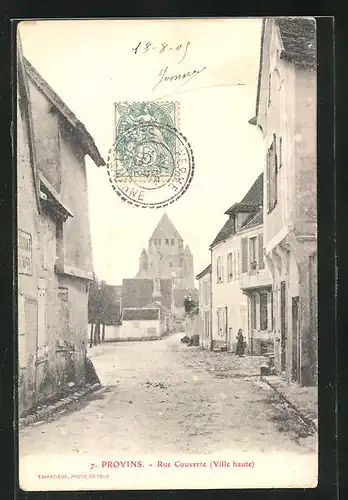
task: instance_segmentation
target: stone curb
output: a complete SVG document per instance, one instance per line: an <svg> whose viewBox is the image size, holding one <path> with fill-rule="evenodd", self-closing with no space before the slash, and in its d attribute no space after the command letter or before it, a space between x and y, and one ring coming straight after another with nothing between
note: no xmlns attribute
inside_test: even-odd
<svg viewBox="0 0 348 500"><path fill-rule="evenodd" d="M97 391L103 388L100 383L96 383L79 390L72 394L51 405L49 405L45 408L39 410L33 414L18 419L18 429L20 430L31 425L37 424L42 421L45 421L52 415L59 412L61 410L66 409L74 403L80 400L84 396Z"/></svg>
<svg viewBox="0 0 348 500"><path fill-rule="evenodd" d="M317 422L318 421L311 418L304 414L304 412L298 408L298 406L291 401L269 381L262 376L259 378L264 382L276 392L282 400L288 404L299 416L300 418L316 432L318 432L318 427Z"/></svg>

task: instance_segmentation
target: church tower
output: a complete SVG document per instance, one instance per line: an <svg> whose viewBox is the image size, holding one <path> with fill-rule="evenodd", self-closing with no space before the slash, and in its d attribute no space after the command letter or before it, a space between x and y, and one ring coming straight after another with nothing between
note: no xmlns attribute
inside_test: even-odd
<svg viewBox="0 0 348 500"><path fill-rule="evenodd" d="M148 251L143 250L139 260L139 270L136 278L167 279L172 279L174 283L174 287L182 289L194 288L194 280L193 257L191 251L187 245L184 251L184 243L182 237L173 224L166 213L161 218L149 240Z"/></svg>

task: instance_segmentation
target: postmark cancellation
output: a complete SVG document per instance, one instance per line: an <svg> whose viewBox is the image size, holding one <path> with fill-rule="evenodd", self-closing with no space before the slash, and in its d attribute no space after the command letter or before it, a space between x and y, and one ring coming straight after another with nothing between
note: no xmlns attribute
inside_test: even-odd
<svg viewBox="0 0 348 500"><path fill-rule="evenodd" d="M107 163L108 174L111 185L121 199L137 207L150 208L158 208L166 206L176 201L183 195L190 185L194 171L194 159L191 147L186 138L179 130L179 103L170 101L160 102L145 101L143 102L123 102L114 104L115 132L113 145L109 152Z"/></svg>

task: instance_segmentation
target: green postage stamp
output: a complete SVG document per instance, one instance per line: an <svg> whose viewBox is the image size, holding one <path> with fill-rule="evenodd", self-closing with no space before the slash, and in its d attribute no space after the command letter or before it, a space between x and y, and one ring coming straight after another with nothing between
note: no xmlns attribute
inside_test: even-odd
<svg viewBox="0 0 348 500"><path fill-rule="evenodd" d="M187 140L178 129L179 115L178 102L152 102L130 102L115 103L114 107L115 119L115 135L113 145L109 152L107 163L109 179L114 190L125 201L136 206L152 208L159 208L170 204L177 200L188 188L194 174L194 159L191 147Z"/></svg>

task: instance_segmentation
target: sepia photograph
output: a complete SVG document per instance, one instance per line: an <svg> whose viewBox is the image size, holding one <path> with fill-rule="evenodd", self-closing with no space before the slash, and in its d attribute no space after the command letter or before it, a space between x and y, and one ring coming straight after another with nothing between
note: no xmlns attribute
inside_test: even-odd
<svg viewBox="0 0 348 500"><path fill-rule="evenodd" d="M318 479L317 122L317 47L316 20L311 17L273 17L263 18L27 20L17 23L16 62L17 239L18 385L19 487L25 491L147 490L275 488L316 488Z"/></svg>

